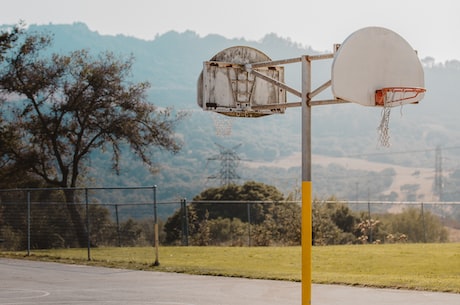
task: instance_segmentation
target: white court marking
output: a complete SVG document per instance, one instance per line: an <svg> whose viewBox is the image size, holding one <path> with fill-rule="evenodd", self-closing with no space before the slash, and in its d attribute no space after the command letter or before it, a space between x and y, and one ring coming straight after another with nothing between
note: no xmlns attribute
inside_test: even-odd
<svg viewBox="0 0 460 305"><path fill-rule="evenodd" d="M24 299L39 298L48 296L50 293L46 291L40 290L25 289L11 288L0 288L0 300L5 300Z"/></svg>

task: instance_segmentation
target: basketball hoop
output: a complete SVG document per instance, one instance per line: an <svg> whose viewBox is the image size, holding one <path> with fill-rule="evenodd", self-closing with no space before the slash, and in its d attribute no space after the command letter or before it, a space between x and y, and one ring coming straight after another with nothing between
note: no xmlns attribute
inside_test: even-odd
<svg viewBox="0 0 460 305"><path fill-rule="evenodd" d="M382 147L390 147L389 123L391 108L397 106L401 106L405 104L411 103L416 104L422 98L426 90L425 88L413 87L387 87L375 91L375 106L381 106L383 107L380 124L378 128L379 134L379 141Z"/></svg>
<svg viewBox="0 0 460 305"><path fill-rule="evenodd" d="M387 106L391 107L411 103L417 103L422 98L418 96L425 93L426 89L417 87L387 87L375 91L375 105L378 106L383 106L383 107Z"/></svg>

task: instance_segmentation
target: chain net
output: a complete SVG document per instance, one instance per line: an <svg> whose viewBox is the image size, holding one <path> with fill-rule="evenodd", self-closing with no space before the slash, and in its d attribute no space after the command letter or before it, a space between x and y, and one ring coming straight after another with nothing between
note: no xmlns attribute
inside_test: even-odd
<svg viewBox="0 0 460 305"><path fill-rule="evenodd" d="M233 118L222 114L216 113L212 113L212 117L215 129L216 135L220 137L227 137L231 135Z"/></svg>
<svg viewBox="0 0 460 305"><path fill-rule="evenodd" d="M389 147L391 146L390 142L389 125L391 110L391 103L394 99L395 95L395 91L388 91L386 92L385 92L383 109L382 110L381 119L380 123L378 127L379 139L379 144L383 147Z"/></svg>
<svg viewBox="0 0 460 305"><path fill-rule="evenodd" d="M391 110L391 107L387 106L384 106L382 112L380 124L378 128L379 136L379 142L382 147L390 147L390 141L389 126L389 122Z"/></svg>

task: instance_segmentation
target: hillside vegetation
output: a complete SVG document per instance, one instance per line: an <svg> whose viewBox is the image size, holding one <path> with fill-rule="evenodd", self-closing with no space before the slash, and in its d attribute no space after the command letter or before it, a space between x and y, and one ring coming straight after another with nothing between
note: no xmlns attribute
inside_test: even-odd
<svg viewBox="0 0 460 305"><path fill-rule="evenodd" d="M125 36L106 36L89 30L85 24L78 23L71 25L31 25L29 31L45 31L55 36L51 52L64 52L80 49L86 49L94 53L109 50L125 56L133 55L135 59L132 78L136 81L148 81L153 84L149 94L151 102L161 107L173 106L177 111L184 110L189 112L188 118L179 127L177 135L184 143L182 151L175 156L159 153L156 158L161 170L154 176L127 149L121 160L121 171L119 176L113 175L109 158L102 154L92 155L92 169L87 175L93 184L102 186L125 185L159 185L159 199L191 198L207 187L215 185L219 182L208 178L218 172L220 164L215 156L219 154L219 145L230 148L238 146L237 153L241 161L237 170L241 178L239 182L254 180L275 185L286 194L294 192L300 186L300 160L295 166L250 166L251 162L262 162L274 164L289 157L298 156L300 152L300 109L288 109L285 114L255 119L236 119L232 121L232 132L230 136L220 137L216 135L212 115L201 110L196 103L196 82L204 62L223 49L235 45L247 45L259 49L274 59L297 57L303 54L317 54L313 46L304 46L270 33L260 41L247 41L240 39L229 39L216 35L201 37L191 31L181 33L169 32L147 41ZM333 195L345 199L364 198L377 199L388 199L391 193L394 200L408 200L401 189L415 183L405 179L395 166L413 168L413 173L428 168L435 170L435 150L437 146L443 147L445 200L459 200L460 194L456 192L458 158L460 123L458 119L460 93L455 89L460 77L460 62L456 60L440 63L433 58L423 58L427 91L425 99L418 105L393 109L390 121L391 149L383 149L378 146L376 129L380 121L380 110L351 104L314 107L312 122L312 150L315 155L367 160L387 164L387 169L375 168L357 169L347 163L313 164L314 194L321 197ZM313 65L313 77L314 88L330 78L330 60ZM435 200L431 182L418 184L413 200ZM300 87L300 67L294 65L286 67L286 81L293 87ZM390 189L372 189L374 181L383 179L389 172L393 172L391 179L400 181ZM422 179L433 179L427 175ZM357 183L360 191L356 191Z"/></svg>

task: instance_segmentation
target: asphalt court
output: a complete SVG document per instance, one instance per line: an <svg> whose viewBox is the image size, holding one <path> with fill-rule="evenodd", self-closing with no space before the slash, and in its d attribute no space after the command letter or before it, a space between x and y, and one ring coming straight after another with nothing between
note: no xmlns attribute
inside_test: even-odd
<svg viewBox="0 0 460 305"><path fill-rule="evenodd" d="M119 305L123 304L138 305L152 304L158 305L301 305L301 283L292 282L191 275L172 273L127 270L64 264L0 258L0 304L8 305L53 304L70 304L74 305L93 304ZM312 285L312 304L333 305L387 305L411 304L424 305L460 305L460 294L438 293L414 291L362 288L333 285Z"/></svg>

